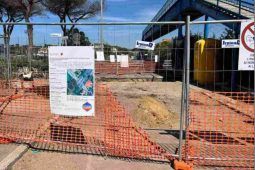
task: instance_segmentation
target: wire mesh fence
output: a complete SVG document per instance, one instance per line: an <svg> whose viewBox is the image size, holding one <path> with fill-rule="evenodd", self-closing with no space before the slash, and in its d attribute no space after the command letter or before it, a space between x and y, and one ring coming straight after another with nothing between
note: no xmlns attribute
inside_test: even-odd
<svg viewBox="0 0 255 170"><path fill-rule="evenodd" d="M33 25L34 33L34 41L31 59L27 57L27 50L29 45L26 41L26 33L19 34L27 28L23 25L16 25L10 40L10 44L5 44L2 38L1 54L1 62L0 109L0 134L3 142L7 141L26 143L35 148L47 150L77 153L84 153L150 160L163 161L169 161L173 159L175 152L176 139L170 150L171 142L164 148L154 139L146 129L154 129L171 128L175 124L175 130L178 130L178 121L175 122L170 119L168 108L164 108L165 115L160 115L160 108L158 99L150 98L154 108L146 110L150 120L143 120L146 115L141 116L139 113L145 111L139 108L139 102L145 102L147 98L152 95L156 95L163 96L166 90L167 84L160 81L166 81L178 79L177 74L172 74L179 72L178 76L181 77L182 68L175 69L175 66L173 58L177 58L177 53L178 49L183 51L183 46L177 47L172 46L170 51L167 47L156 47L156 51L150 51L135 49L135 43L137 39L137 31L145 27L138 24L126 25L103 25L104 31L104 46L103 59L99 60L101 49L99 40L98 29L99 25L95 24L91 25L83 25L76 25L77 29L76 32L86 32L86 37L90 35L90 39L85 38L74 41L71 34L67 41L61 37L55 37L59 29L59 25ZM50 109L49 64L48 47L61 45L76 46L93 45L95 48L95 73L96 77L95 96L95 113L93 117L67 116L61 116L52 114ZM138 85L140 87L135 87L138 94L133 93L125 94L130 103L128 105L125 101L121 101L122 93L125 89L116 92L114 86L129 87L129 84L125 85L120 83L124 81L131 82L130 87ZM123 67L121 61L116 61L124 55L128 55L128 67ZM152 82L146 84L146 88L153 90L152 92L140 89L144 84L138 84L147 81ZM159 94L154 93L158 85L153 82L158 83L164 88ZM174 116L177 121L179 109L176 105ZM114 85L107 82L118 81ZM129 111L140 112L135 115ZM6 56L8 48L10 52ZM179 57L182 52L178 52ZM155 119L153 123L149 121Z"/></svg>
<svg viewBox="0 0 255 170"><path fill-rule="evenodd" d="M3 142L13 141L27 143L36 148L57 151L94 154L162 161L170 161L179 157L178 150L185 161L196 165L252 168L254 160L254 71L241 71L237 70L238 56L238 49L222 49L220 40L226 38L238 38L238 33L232 32L219 24L208 21L215 33L204 39L202 33L204 28L198 23L190 23L190 37L187 33L180 37L175 37L176 31L165 36L166 32L185 29L184 22L150 23L132 23L120 24L116 23L98 24L76 24L76 33L86 32L85 36L77 40L71 34L68 40L51 35L60 31L59 25L44 24L34 25L34 37L33 54L31 59L27 57L28 42L26 42L25 25L16 25L8 47L2 39L0 65L0 135ZM48 47L57 45L80 46L94 45L95 49L96 101L95 117L80 117L60 116L52 114L50 108L49 71ZM142 38L141 32L147 24L151 24L154 32L161 38L155 40L156 46L154 50L150 51L135 49L135 41ZM101 25L104 29L104 45L103 60L98 60L101 50L98 31ZM124 67L117 60L124 55L128 56L128 67ZM181 122L180 113L187 111L183 123L184 137L179 137L182 132L180 126ZM235 21L226 25L234 30L241 21ZM189 70L185 64L188 55L187 50L190 54ZM187 80L187 74L190 78L182 90L182 80ZM10 55L6 55L7 49L9 47ZM190 43L190 49L187 45L188 38ZM154 42L153 33L150 38Z"/></svg>
<svg viewBox="0 0 255 170"><path fill-rule="evenodd" d="M189 113L190 119L190 125L187 131L187 141L188 157L194 160L198 165L211 165L218 166L216 165L226 166L252 168L254 160L254 107L253 105L254 101L253 94L248 92L213 92L202 90L193 90L190 95L190 109Z"/></svg>
<svg viewBox="0 0 255 170"><path fill-rule="evenodd" d="M209 166L220 166L237 168L252 169L254 166L254 71L242 71L238 70L238 57L239 49L235 48L224 49L221 45L221 39L237 39L241 36L239 32L226 31L229 33L225 36L215 34L203 40L197 40L191 47L191 54L190 73L191 81L190 92L188 96L189 100L189 108L187 118L186 135L185 156L187 160L192 160L194 164ZM209 27L216 29L215 32L219 31L222 29L220 24L227 24L219 21L219 23L212 23L208 22ZM230 23L229 27L234 31L238 22ZM192 25L193 30L197 29L198 25Z"/></svg>

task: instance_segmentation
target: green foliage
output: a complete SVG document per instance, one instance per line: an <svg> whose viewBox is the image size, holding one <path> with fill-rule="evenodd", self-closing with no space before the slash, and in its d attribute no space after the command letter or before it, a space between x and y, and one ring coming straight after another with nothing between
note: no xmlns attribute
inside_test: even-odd
<svg viewBox="0 0 255 170"><path fill-rule="evenodd" d="M234 34L236 34L234 30L233 29L225 28L225 32L224 30L223 34L221 34L220 39L232 39L236 38L236 35Z"/></svg>
<svg viewBox="0 0 255 170"><path fill-rule="evenodd" d="M161 57L159 58L162 60L164 60L169 59L171 55L171 50L173 46L173 41L174 41L173 39L169 41L164 41L157 44L156 45L155 50L155 54Z"/></svg>
<svg viewBox="0 0 255 170"><path fill-rule="evenodd" d="M71 22L72 23L77 23L79 20L84 19L90 18L94 16L98 13L100 12L101 7L100 0L92 0L94 1L88 0L42 0L42 4L46 7L47 10L53 14L58 16L61 23ZM75 26L73 25L69 27L69 29L68 30L67 25L61 25L61 28L65 37L70 32L72 32Z"/></svg>
<svg viewBox="0 0 255 170"><path fill-rule="evenodd" d="M70 46L74 45L78 45L76 44L75 43L75 35L76 37L78 33L79 39L78 37L79 41L79 45L83 46L87 46L91 45L91 43L89 39L84 32L79 30L78 28L74 28L72 32L69 32L69 31L67 44Z"/></svg>
<svg viewBox="0 0 255 170"><path fill-rule="evenodd" d="M93 4L89 4L91 3L87 0L43 0L43 3L51 13L52 13L59 16L61 14L63 14L59 17L61 17L64 19L65 19L64 17L70 17L70 20L74 20L80 17L80 15L85 14L88 12L93 12ZM97 3L99 2L97 1L96 1Z"/></svg>
<svg viewBox="0 0 255 170"><path fill-rule="evenodd" d="M25 56L16 56L11 58L11 62L12 70L13 72L17 72L20 69L24 67L28 67L29 65L28 57L24 55ZM48 60L45 58L39 58L35 59L32 59L31 63L32 67L38 69L39 73L41 71L48 71ZM7 67L7 63L5 59L4 58L0 58L0 63L1 69L0 69L1 71L5 69L2 69L2 68Z"/></svg>
<svg viewBox="0 0 255 170"><path fill-rule="evenodd" d="M26 67L29 65L28 59L24 57L12 57L11 62L12 67L12 71L16 72L19 68Z"/></svg>
<svg viewBox="0 0 255 170"><path fill-rule="evenodd" d="M119 55L120 53L123 54L129 54L130 50L126 48L118 46L113 46L109 44L104 44L104 53L106 60L109 60L110 58L109 56L113 54L115 55L113 51L111 50L114 48L116 48Z"/></svg>
<svg viewBox="0 0 255 170"><path fill-rule="evenodd" d="M49 68L48 64L48 60L44 59L36 59L32 60L32 64L31 62L32 67L38 69L39 72L47 72Z"/></svg>
<svg viewBox="0 0 255 170"><path fill-rule="evenodd" d="M6 61L1 55L0 57L0 77L1 79L5 77L6 75L6 70L5 72L6 68Z"/></svg>
<svg viewBox="0 0 255 170"><path fill-rule="evenodd" d="M91 44L89 38L87 37L83 31L81 31L80 34L80 41L81 45L86 46L92 45Z"/></svg>
<svg viewBox="0 0 255 170"><path fill-rule="evenodd" d="M191 34L191 40L192 38L195 42L196 41L200 40L204 38L201 34L202 33L194 33L196 34Z"/></svg>

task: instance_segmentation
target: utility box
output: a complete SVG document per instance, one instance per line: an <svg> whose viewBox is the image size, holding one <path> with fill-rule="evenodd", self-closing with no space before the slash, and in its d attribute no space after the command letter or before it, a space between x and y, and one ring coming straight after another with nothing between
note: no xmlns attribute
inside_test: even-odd
<svg viewBox="0 0 255 170"><path fill-rule="evenodd" d="M195 43L194 52L194 80L201 84L201 85L208 84L215 82L217 82L219 78L217 71L216 73L217 67L217 56L219 52L220 45L220 41L213 39L209 39L207 40L200 40Z"/></svg>

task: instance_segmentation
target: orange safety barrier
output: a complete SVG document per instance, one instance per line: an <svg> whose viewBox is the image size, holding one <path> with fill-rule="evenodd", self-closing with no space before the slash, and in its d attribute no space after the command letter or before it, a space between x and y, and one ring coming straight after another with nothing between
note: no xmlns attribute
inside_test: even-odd
<svg viewBox="0 0 255 170"><path fill-rule="evenodd" d="M130 158L143 159L162 161L170 161L172 158L169 154L150 139L147 134L132 121L132 119L115 97L106 86L98 83L96 86L96 107L95 116L91 117L76 117L58 116L51 114L50 110L49 95L49 86L47 80L34 80L30 87L23 89L17 89L18 92L22 91L25 95L17 97L5 97L5 99L12 99L2 110L2 114L0 114L0 136L7 139L30 144L33 148L59 151L81 153L86 153L124 157Z"/></svg>
<svg viewBox="0 0 255 170"><path fill-rule="evenodd" d="M193 165L191 165L193 164L189 165L186 163L182 161L174 160L174 169L177 170L193 170Z"/></svg>
<svg viewBox="0 0 255 170"><path fill-rule="evenodd" d="M0 144L8 144L13 142L9 139L4 138L0 137Z"/></svg>
<svg viewBox="0 0 255 170"><path fill-rule="evenodd" d="M187 162L192 161L195 165L218 166L241 168L247 169L254 168L254 102L253 93L249 92L212 92L204 90L192 90L189 98L190 102L188 118L188 126L186 136L186 142L184 156Z"/></svg>
<svg viewBox="0 0 255 170"><path fill-rule="evenodd" d="M16 94L9 96L5 97L1 97L0 100L0 102L3 102L1 103L5 102L18 99L18 98L22 98L23 96L23 94Z"/></svg>

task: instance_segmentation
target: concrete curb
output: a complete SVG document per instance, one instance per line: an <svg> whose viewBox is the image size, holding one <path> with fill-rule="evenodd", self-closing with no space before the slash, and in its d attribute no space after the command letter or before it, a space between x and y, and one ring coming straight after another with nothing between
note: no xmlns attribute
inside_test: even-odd
<svg viewBox="0 0 255 170"><path fill-rule="evenodd" d="M0 162L0 170L5 170L11 167L18 159L22 157L25 152L27 152L28 148L28 146L26 145L21 145L19 146L12 152L7 156Z"/></svg>

